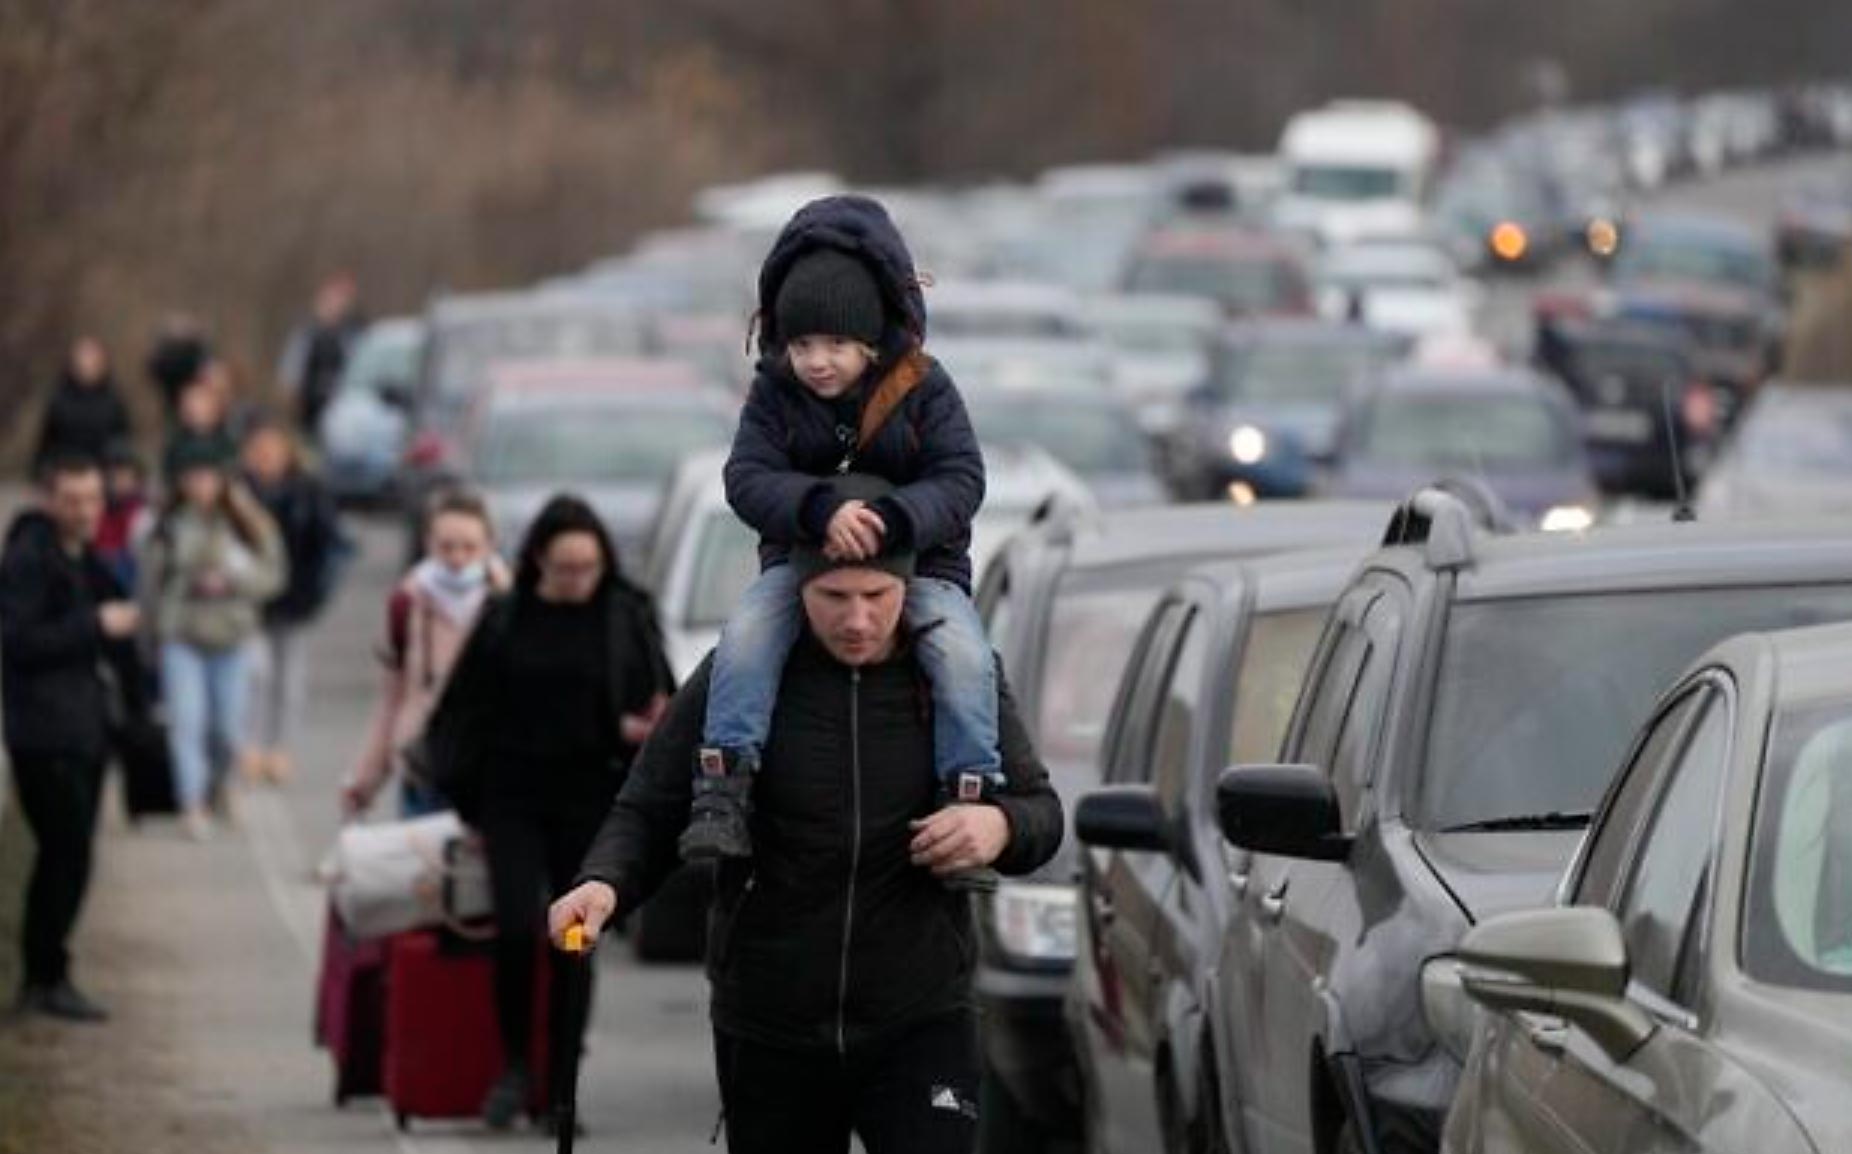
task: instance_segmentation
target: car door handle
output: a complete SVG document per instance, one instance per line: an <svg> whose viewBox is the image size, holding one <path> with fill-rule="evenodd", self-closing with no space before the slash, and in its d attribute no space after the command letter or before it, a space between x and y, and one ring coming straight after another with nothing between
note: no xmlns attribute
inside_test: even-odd
<svg viewBox="0 0 1852 1154"><path fill-rule="evenodd" d="M1258 903L1262 917L1268 922L1277 924L1284 915L1286 904L1287 883L1282 881L1279 885L1259 898Z"/></svg>
<svg viewBox="0 0 1852 1154"><path fill-rule="evenodd" d="M1529 1041L1540 1050L1548 1053L1557 1054L1563 1052L1567 1039L1567 1027L1564 1021L1558 1018L1533 1018L1526 1021L1524 1028Z"/></svg>
<svg viewBox="0 0 1852 1154"><path fill-rule="evenodd" d="M1229 884L1234 894L1237 899L1245 898L1250 886L1250 874L1244 869L1231 869L1227 875Z"/></svg>

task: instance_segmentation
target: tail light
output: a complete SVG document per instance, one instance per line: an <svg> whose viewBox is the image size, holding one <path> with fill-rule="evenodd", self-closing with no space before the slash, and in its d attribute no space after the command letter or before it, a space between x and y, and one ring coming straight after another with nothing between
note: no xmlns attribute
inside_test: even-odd
<svg viewBox="0 0 1852 1154"><path fill-rule="evenodd" d="M1516 263L1524 258L1530 247L1529 239L1524 229L1515 222L1505 221L1499 223L1490 233L1489 244L1494 255L1506 263Z"/></svg>
<svg viewBox="0 0 1852 1154"><path fill-rule="evenodd" d="M1694 380L1687 385L1680 400L1680 416L1684 428L1690 434L1707 437L1714 435L1719 427L1721 415L1719 401L1716 391L1709 383L1702 380Z"/></svg>
<svg viewBox="0 0 1852 1154"><path fill-rule="evenodd" d="M404 460L407 465L419 469L434 469L447 463L452 458L452 450L449 442L442 435L429 430L417 434L408 445L404 454Z"/></svg>

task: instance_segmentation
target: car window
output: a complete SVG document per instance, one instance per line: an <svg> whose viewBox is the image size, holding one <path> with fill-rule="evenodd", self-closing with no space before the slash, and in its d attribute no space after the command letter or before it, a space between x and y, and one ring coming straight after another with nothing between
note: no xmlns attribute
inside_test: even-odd
<svg viewBox="0 0 1852 1154"><path fill-rule="evenodd" d="M1135 641L1137 632L1158 597L1158 591L1143 585L1131 588L1063 589L1057 596L1050 616L1039 705L1038 743L1051 763L1094 767L1123 664Z"/></svg>
<svg viewBox="0 0 1852 1154"><path fill-rule="evenodd" d="M1355 828L1360 815L1361 798L1373 778L1378 739L1392 680L1395 654L1402 621L1400 606L1390 597L1380 598L1372 607L1362 630L1367 642L1361 667L1329 765L1346 828Z"/></svg>
<svg viewBox="0 0 1852 1154"><path fill-rule="evenodd" d="M725 624L741 597L759 573L758 539L728 508L716 508L707 514L700 525L686 623L693 628L718 628Z"/></svg>
<svg viewBox="0 0 1852 1154"><path fill-rule="evenodd" d="M1333 626L1336 632L1313 682L1309 681L1306 688L1311 695L1305 708L1303 725L1295 757L1302 762L1328 767L1336 747L1339 730L1368 656L1369 640L1357 626L1336 622Z"/></svg>
<svg viewBox="0 0 1852 1154"><path fill-rule="evenodd" d="M1842 585L1746 587L1541 596L1483 601L1456 606L1449 618L1425 745L1415 820L1421 828L1442 829L1520 816L1590 812L1598 805L1635 736L1651 716L1657 694L1707 649L1733 634L1852 620L1852 588ZM1615 629L1625 629L1626 645L1614 645Z"/></svg>
<svg viewBox="0 0 1852 1154"><path fill-rule="evenodd" d="M1106 780L1114 784L1139 784L1151 781L1150 739L1158 700L1169 690L1165 680L1174 655L1178 623L1190 613L1187 605L1170 601L1155 610L1122 679L1113 709L1122 711L1119 730L1113 734L1114 746L1106 752Z"/></svg>
<svg viewBox="0 0 1852 1154"><path fill-rule="evenodd" d="M1383 396L1364 412L1360 456L1372 462L1440 468L1547 467L1563 464L1574 456L1574 432L1542 396L1461 395L1446 396Z"/></svg>
<svg viewBox="0 0 1852 1154"><path fill-rule="evenodd" d="M1322 629L1326 611L1321 608L1258 615L1249 630L1237 675L1228 760L1232 764L1263 764L1277 760L1308 665Z"/></svg>
<svg viewBox="0 0 1852 1154"><path fill-rule="evenodd" d="M666 479L683 459L699 451L724 446L732 432L727 420L717 409L659 406L643 407L548 407L492 413L474 457L478 479L485 485L542 485L559 482L621 482Z"/></svg>
<svg viewBox="0 0 1852 1154"><path fill-rule="evenodd" d="M1004 659L1006 676L1015 679L1020 673L1013 665L1013 640L1018 608L1007 563L1000 559L993 567L998 576L985 580L978 591L978 608L992 646Z"/></svg>
<svg viewBox="0 0 1852 1154"><path fill-rule="evenodd" d="M1751 880L1740 933L1746 971L1761 981L1809 989L1852 994L1852 710L1842 703L1790 711L1777 718L1756 812Z"/></svg>
<svg viewBox="0 0 1852 1154"><path fill-rule="evenodd" d="M1688 693L1662 712L1640 745L1631 763L1622 773L1603 812L1599 826L1592 831L1576 890L1576 900L1583 904L1610 905L1656 783L1662 780L1666 768L1681 749L1686 727L1704 696L1702 690Z"/></svg>
<svg viewBox="0 0 1852 1154"><path fill-rule="evenodd" d="M1730 721L1727 700L1720 693L1708 696L1639 841L1640 848L1625 884L1625 895L1616 910L1626 940L1632 980L1666 999L1690 1006L1707 905L1719 801L1729 749Z"/></svg>
<svg viewBox="0 0 1852 1154"><path fill-rule="evenodd" d="M1160 796L1170 803L1183 797L1190 777L1190 751L1202 697L1202 685L1210 632L1209 623L1202 614L1192 614L1184 623L1174 662L1170 670L1151 742L1149 758L1152 780Z"/></svg>
<svg viewBox="0 0 1852 1154"><path fill-rule="evenodd" d="M1210 387L1223 400L1264 405L1283 404L1335 405L1387 359L1388 346L1349 340L1322 344L1304 342L1260 343L1227 353L1219 361Z"/></svg>

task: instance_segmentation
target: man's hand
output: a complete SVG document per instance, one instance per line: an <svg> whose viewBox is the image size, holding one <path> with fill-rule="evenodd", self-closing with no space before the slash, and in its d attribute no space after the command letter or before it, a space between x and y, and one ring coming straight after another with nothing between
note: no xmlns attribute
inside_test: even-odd
<svg viewBox="0 0 1852 1154"><path fill-rule="evenodd" d="M557 948L565 949L565 933L572 925L583 926L585 949L594 947L602 928L616 911L617 897L615 890L606 883L594 881L582 884L553 903L548 914L549 937Z"/></svg>
<svg viewBox="0 0 1852 1154"><path fill-rule="evenodd" d="M966 870L990 867L1009 844L1011 834L1008 819L998 807L989 804L974 803L951 805L922 820L910 823L915 834L909 846L913 864L927 868L937 876L944 876Z"/></svg>
<svg viewBox="0 0 1852 1154"><path fill-rule="evenodd" d="M622 714L620 718L620 731L622 740L629 744L639 746L646 742L667 711L669 700L668 695L659 693L653 696L648 706L642 712Z"/></svg>
<svg viewBox="0 0 1852 1154"><path fill-rule="evenodd" d="M98 606L97 614L99 627L104 636L113 640L121 640L133 637L140 628L140 610L133 602L113 601Z"/></svg>
<svg viewBox="0 0 1852 1154"><path fill-rule="evenodd" d="M875 557L880 551L886 527L882 519L863 502L853 500L844 503L831 518L826 531L824 550L825 556L834 561L860 561Z"/></svg>

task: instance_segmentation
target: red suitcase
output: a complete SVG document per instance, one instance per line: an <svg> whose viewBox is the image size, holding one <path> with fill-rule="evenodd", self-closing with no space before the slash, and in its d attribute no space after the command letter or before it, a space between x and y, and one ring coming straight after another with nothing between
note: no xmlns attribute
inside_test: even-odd
<svg viewBox="0 0 1852 1154"><path fill-rule="evenodd" d="M381 940L360 941L351 937L331 904L327 914L315 1016L315 1042L330 1052L335 1066L333 1098L338 1108L351 1098L377 1095L382 1091L381 1062L385 1012L385 946Z"/></svg>
<svg viewBox="0 0 1852 1154"><path fill-rule="evenodd" d="M407 1129L412 1118L459 1118L476 1116L504 1062L493 1002L493 962L486 949L421 930L388 938L385 1047L383 1065L384 1092L400 1129ZM534 1075L529 1111L537 1119L547 1107L546 958L537 965L536 1040L529 1067Z"/></svg>

